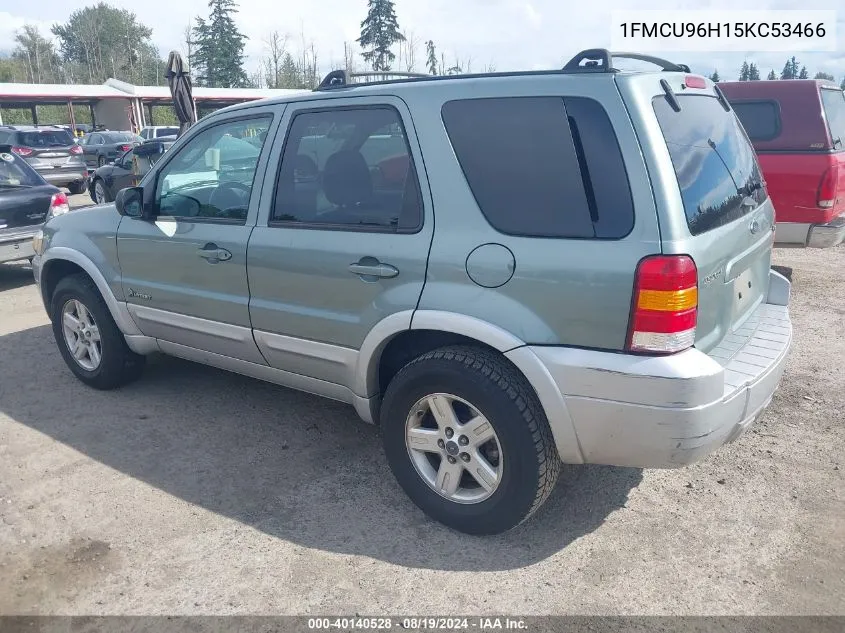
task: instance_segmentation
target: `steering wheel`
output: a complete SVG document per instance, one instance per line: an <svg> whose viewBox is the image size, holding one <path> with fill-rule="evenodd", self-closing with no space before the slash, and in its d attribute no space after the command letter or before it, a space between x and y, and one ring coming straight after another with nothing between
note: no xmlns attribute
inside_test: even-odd
<svg viewBox="0 0 845 633"><path fill-rule="evenodd" d="M249 197L251 193L251 186L238 181L224 181L219 183L210 196L208 204L212 207L219 210L218 216L223 217L230 217L228 211L233 208L240 209L244 207L244 198L234 191L242 192L246 194L245 198L248 204Z"/></svg>

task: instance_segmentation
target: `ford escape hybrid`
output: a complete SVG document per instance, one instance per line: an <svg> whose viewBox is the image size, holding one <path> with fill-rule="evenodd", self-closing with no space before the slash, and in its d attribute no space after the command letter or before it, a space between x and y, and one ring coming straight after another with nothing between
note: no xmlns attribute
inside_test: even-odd
<svg viewBox="0 0 845 633"><path fill-rule="evenodd" d="M235 106L209 115L181 137L136 187L120 190L115 202L49 219L35 243L34 269L60 352L73 373L92 388L112 389L140 376L146 354L162 352L350 403L364 420L380 425L388 463L409 497L430 516L465 533L492 534L517 526L541 506L556 482L560 463L680 468L740 436L768 405L781 377L791 340L788 281L770 269L774 212L749 141L722 92L685 67L651 57L657 72L619 72L607 50L582 51L563 70L354 83L354 76L335 70L314 93Z"/></svg>

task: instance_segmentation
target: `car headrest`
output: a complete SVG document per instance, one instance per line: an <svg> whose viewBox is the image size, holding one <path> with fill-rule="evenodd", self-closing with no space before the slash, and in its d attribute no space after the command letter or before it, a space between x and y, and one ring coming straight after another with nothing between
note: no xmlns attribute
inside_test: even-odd
<svg viewBox="0 0 845 633"><path fill-rule="evenodd" d="M373 192L372 177L368 166L364 158L357 150L342 150L329 157L324 168L323 185L325 196L331 203L340 206L348 206L371 200Z"/></svg>

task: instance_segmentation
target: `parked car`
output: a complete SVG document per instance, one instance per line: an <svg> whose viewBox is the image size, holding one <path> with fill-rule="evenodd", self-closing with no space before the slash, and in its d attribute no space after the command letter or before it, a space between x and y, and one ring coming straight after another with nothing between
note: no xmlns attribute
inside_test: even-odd
<svg viewBox="0 0 845 633"><path fill-rule="evenodd" d="M159 138L159 137L174 136L178 135L179 130L179 126L149 126L141 129L140 136L145 140Z"/></svg>
<svg viewBox="0 0 845 633"><path fill-rule="evenodd" d="M59 214L69 210L67 196L56 187L47 183L25 160L13 152L10 144L0 145L0 263L27 259L31 259L34 255L32 240L50 213Z"/></svg>
<svg viewBox="0 0 845 633"><path fill-rule="evenodd" d="M79 144L82 148L86 163L89 167L100 167L124 154L143 140L132 132L103 131L105 132L93 132L84 137Z"/></svg>
<svg viewBox="0 0 845 633"><path fill-rule="evenodd" d="M115 199L117 192L124 188L134 186L138 178L135 174L136 166L132 164L136 150L142 148L147 149L155 145L161 148L159 153L163 154L175 141L175 137L162 137L157 139L150 140L132 148L113 162L100 167L93 172L89 180L89 193L93 201L98 204L111 202ZM154 161L145 161L141 165L139 176L143 177Z"/></svg>
<svg viewBox="0 0 845 633"><path fill-rule="evenodd" d="M350 84L344 71L331 72L316 92L230 107L205 117L156 163L138 187L120 190L114 205L97 206L53 219L44 226L33 268L60 352L73 374L92 388L111 389L139 378L147 353L163 352L349 403L364 420L379 424L389 465L408 496L430 516L456 529L475 534L492 534L517 526L541 506L555 485L561 463L680 468L740 436L764 411L779 383L791 341L790 282L770 268L775 213L749 142L726 99L711 82L680 65L650 57L661 72L617 72L607 50L582 52L562 70ZM264 141L259 148L243 139L246 130Z"/></svg>
<svg viewBox="0 0 845 633"><path fill-rule="evenodd" d="M59 187L66 187L74 194L84 192L87 178L87 169L83 156L82 148L76 144L68 132L55 126L0 126L0 144L7 144L12 147L12 151L22 157L49 183Z"/></svg>
<svg viewBox="0 0 845 633"><path fill-rule="evenodd" d="M776 210L777 222L776 240L778 244L815 247L832 247L845 241L845 97L842 90L833 83L822 80L793 80L787 81L723 82L719 84L743 124L756 151Z"/></svg>

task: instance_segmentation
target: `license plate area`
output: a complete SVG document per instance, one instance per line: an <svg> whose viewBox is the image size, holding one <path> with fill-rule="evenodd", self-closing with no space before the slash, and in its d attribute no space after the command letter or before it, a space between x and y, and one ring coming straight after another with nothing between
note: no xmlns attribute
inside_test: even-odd
<svg viewBox="0 0 845 633"><path fill-rule="evenodd" d="M732 282L733 301L732 320L733 329L738 328L749 314L758 306L763 296L764 283L756 264L742 273Z"/></svg>

